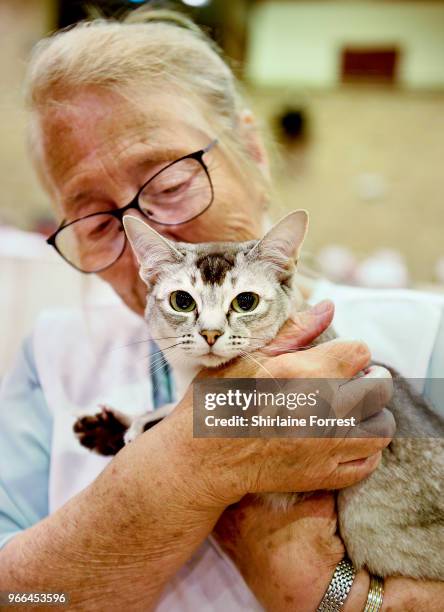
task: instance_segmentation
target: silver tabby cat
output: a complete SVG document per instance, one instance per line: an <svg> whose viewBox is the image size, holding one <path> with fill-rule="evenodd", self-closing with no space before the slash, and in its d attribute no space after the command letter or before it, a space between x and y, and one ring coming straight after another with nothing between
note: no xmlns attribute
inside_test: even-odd
<svg viewBox="0 0 444 612"><path fill-rule="evenodd" d="M140 264L140 274L148 289L146 316L151 334L165 354L173 370L179 397L202 367L215 367L256 350L274 339L291 312L306 307L293 281L298 255L307 230L308 215L300 210L289 214L273 227L262 240L239 243L190 244L168 242L139 218L126 216L124 220L125 230ZM338 508L340 531L350 558L356 568L366 567L380 576L399 574L416 578L444 580L444 498L442 491L444 472L444 423L395 371L391 370L394 378L395 393L388 407L393 412L400 435L383 452L382 460L376 471L361 483L338 493ZM166 407L132 421L115 411L113 416L125 434L126 443L173 410L174 406ZM276 506L295 502L297 494L269 494L263 497ZM100 453L100 446L85 440L85 418L74 427L81 442ZM324 334L320 341L328 339Z"/></svg>

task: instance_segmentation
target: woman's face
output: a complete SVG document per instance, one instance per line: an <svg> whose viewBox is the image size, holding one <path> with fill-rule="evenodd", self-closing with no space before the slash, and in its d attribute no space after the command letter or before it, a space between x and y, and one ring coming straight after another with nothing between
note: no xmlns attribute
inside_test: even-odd
<svg viewBox="0 0 444 612"><path fill-rule="evenodd" d="M142 106L108 91L88 89L40 114L40 132L42 136L42 167L45 182L61 218L70 221L89 214L119 208L130 202L143 184L169 162L205 147L219 135L202 129L202 118L195 107L187 106L179 96L152 94L144 97ZM217 145L204 156L214 187L214 199L210 208L199 217L185 224L167 227L150 223L154 228L169 239L189 242L240 241L259 237L262 231L263 195L260 190L246 183L245 177L232 166ZM145 306L146 287L139 278L136 260L128 244L123 254L109 269L100 273L101 277L110 284L128 306L141 314Z"/></svg>

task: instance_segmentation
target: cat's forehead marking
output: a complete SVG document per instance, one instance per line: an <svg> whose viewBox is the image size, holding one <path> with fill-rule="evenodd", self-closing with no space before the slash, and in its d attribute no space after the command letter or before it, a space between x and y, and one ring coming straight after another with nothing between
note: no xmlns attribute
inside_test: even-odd
<svg viewBox="0 0 444 612"><path fill-rule="evenodd" d="M218 285L222 285L228 272L233 269L235 262L235 257L231 254L221 254L215 253L213 254L205 254L200 256L196 259L195 266L199 269L203 283Z"/></svg>

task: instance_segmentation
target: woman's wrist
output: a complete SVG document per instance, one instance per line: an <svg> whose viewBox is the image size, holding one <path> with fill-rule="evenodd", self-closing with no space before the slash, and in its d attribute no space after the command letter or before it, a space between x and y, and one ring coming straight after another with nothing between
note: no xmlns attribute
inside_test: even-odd
<svg viewBox="0 0 444 612"><path fill-rule="evenodd" d="M370 583L370 574L365 570L359 570L356 575L352 586L343 608L343 612L360 612L364 610L367 599Z"/></svg>
<svg viewBox="0 0 444 612"><path fill-rule="evenodd" d="M301 612L313 612L319 604L327 588L335 567L344 556L344 547L336 532L334 496L327 493L318 493L297 504L286 512L276 512L255 496L247 496L224 512L215 529L215 534L219 543L229 555L264 608L273 612L285 612L296 607Z"/></svg>
<svg viewBox="0 0 444 612"><path fill-rule="evenodd" d="M242 479L235 476L231 453L228 458L228 445L224 439L213 439L194 437L193 432L193 390L191 385L185 395L171 415L155 427L159 439L157 444L162 446L164 455L168 457L168 471L175 483L176 488L184 498L186 505L201 512L220 515L226 507L240 500L247 492L242 485ZM151 439L150 445L154 444ZM144 434L141 439L145 438Z"/></svg>
<svg viewBox="0 0 444 612"><path fill-rule="evenodd" d="M367 570L361 569L355 575L352 584L341 609L344 612L361 612L365 610L370 591L371 583L371 577ZM332 583L331 580L326 590L327 591Z"/></svg>

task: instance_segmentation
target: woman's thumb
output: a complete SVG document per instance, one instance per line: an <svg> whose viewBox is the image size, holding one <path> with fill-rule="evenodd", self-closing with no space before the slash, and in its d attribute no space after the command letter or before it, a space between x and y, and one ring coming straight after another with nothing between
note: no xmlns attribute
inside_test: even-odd
<svg viewBox="0 0 444 612"><path fill-rule="evenodd" d="M329 300L325 300L308 309L310 310L297 313L290 318L284 325L275 339L269 344L261 349L261 352L269 356L279 355L308 345L323 332L324 332L331 323L334 315L334 304Z"/></svg>

